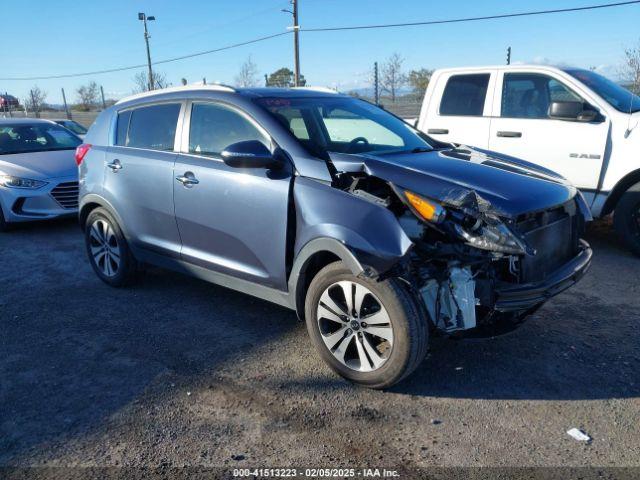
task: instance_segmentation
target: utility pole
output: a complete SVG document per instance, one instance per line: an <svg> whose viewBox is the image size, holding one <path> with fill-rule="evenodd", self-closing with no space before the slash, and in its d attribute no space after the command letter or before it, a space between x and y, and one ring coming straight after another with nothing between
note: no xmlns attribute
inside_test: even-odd
<svg viewBox="0 0 640 480"><path fill-rule="evenodd" d="M378 62L374 62L374 92L375 104L379 106L379 77L378 66Z"/></svg>
<svg viewBox="0 0 640 480"><path fill-rule="evenodd" d="M299 33L298 10L298 0L292 0L293 4L294 35L294 84L296 87L300 86L300 71L299 48Z"/></svg>
<svg viewBox="0 0 640 480"><path fill-rule="evenodd" d="M291 0L292 10L282 9L282 12L290 13L293 18L293 27L292 27L294 34L294 86L296 87L300 86L300 82L301 78L300 73L299 45L299 23L298 4L299 0Z"/></svg>
<svg viewBox="0 0 640 480"><path fill-rule="evenodd" d="M507 65L510 65L511 61L511 49L510 45L507 49Z"/></svg>
<svg viewBox="0 0 640 480"><path fill-rule="evenodd" d="M145 13L141 12L137 14L139 20L143 21L144 27L144 36L146 44L147 59L148 67L148 86L149 90L155 90L151 60L149 40L150 36L148 32L147 21L154 21L156 17L152 16L147 16Z"/></svg>
<svg viewBox="0 0 640 480"><path fill-rule="evenodd" d="M63 101L65 111L67 119L71 119L71 117L70 112L69 112L65 93L64 88L61 88Z"/></svg>
<svg viewBox="0 0 640 480"><path fill-rule="evenodd" d="M101 84L100 88L102 104L103 109L106 109L106 105L105 100L103 87Z"/></svg>

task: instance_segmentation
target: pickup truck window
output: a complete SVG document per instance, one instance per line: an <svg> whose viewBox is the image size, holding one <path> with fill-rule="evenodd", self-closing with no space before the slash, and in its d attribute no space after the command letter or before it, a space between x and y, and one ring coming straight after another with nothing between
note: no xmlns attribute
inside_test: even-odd
<svg viewBox="0 0 640 480"><path fill-rule="evenodd" d="M565 69L564 71L578 80L594 91L612 106L619 111L626 113L632 113L640 111L640 97L616 83L601 75L591 71L580 69Z"/></svg>
<svg viewBox="0 0 640 480"><path fill-rule="evenodd" d="M585 102L582 98L556 79L545 75L525 73L506 73L503 80L501 117L513 118L548 119L548 112L550 103L556 101L564 101Z"/></svg>
<svg viewBox="0 0 640 480"><path fill-rule="evenodd" d="M469 74L467 75L455 75L450 77L445 88L442 98L439 111L440 115L469 116L482 116L483 114L488 84L490 79L490 74Z"/></svg>

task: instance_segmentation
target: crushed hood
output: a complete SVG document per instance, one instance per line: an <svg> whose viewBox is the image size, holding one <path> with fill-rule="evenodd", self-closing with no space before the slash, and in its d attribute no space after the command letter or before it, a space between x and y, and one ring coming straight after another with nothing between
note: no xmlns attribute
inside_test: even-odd
<svg viewBox="0 0 640 480"><path fill-rule="evenodd" d="M525 161L488 151L467 147L461 147L424 152L376 155L369 154L353 155L331 153L332 161L338 171L353 172L361 171L389 182L398 188L406 189L450 206L468 206L512 218L524 213L546 209L562 204L574 197L577 190L558 174Z"/></svg>
<svg viewBox="0 0 640 480"><path fill-rule="evenodd" d="M78 176L78 171L74 155L75 150L58 150L56 151L47 151L0 155L0 174L10 175L28 178L38 180L44 180L52 178Z"/></svg>

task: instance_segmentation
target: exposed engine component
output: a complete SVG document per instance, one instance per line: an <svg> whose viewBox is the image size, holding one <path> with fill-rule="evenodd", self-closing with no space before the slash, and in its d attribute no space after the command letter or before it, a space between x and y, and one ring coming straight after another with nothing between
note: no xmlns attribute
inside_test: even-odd
<svg viewBox="0 0 640 480"><path fill-rule="evenodd" d="M451 332L470 329L476 327L476 315L475 280L469 267L454 267L449 269L449 276L445 280L429 279L420 291L427 309L437 328L447 332Z"/></svg>

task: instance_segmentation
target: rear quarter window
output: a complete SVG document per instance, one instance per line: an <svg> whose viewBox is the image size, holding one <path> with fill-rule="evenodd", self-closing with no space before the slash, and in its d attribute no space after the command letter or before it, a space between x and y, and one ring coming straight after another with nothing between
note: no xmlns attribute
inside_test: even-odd
<svg viewBox="0 0 640 480"><path fill-rule="evenodd" d="M439 111L440 115L471 116L482 116L489 82L490 78L490 74L478 74L456 75L450 77L444 90Z"/></svg>

